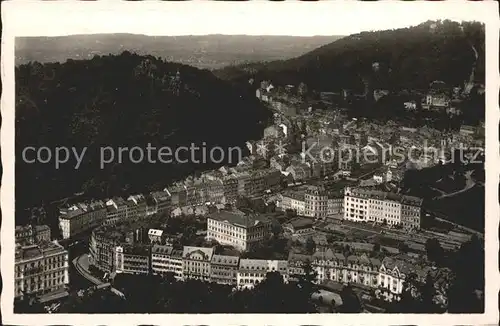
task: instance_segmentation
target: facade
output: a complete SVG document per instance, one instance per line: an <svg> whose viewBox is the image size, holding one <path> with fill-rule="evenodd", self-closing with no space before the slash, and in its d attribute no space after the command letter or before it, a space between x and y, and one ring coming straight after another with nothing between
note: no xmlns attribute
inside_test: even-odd
<svg viewBox="0 0 500 326"><path fill-rule="evenodd" d="M151 195L152 201L152 205L148 205L148 215L155 214L153 213L160 214L167 212L170 208L171 204L171 197L168 192L162 191L158 191L156 192L152 192Z"/></svg>
<svg viewBox="0 0 500 326"><path fill-rule="evenodd" d="M41 242L47 242L51 240L51 231L48 225L28 225L24 226L15 226L15 242L22 244L33 244Z"/></svg>
<svg viewBox="0 0 500 326"><path fill-rule="evenodd" d="M112 231L109 232L105 227L93 230L89 242L89 263L104 272L112 273L115 268L115 248L126 241L122 234L119 234Z"/></svg>
<svg viewBox="0 0 500 326"><path fill-rule="evenodd" d="M150 247L146 246L117 246L115 250L115 254L116 264L115 262L116 273L143 274L149 274L150 270Z"/></svg>
<svg viewBox="0 0 500 326"><path fill-rule="evenodd" d="M328 207L328 195L324 187L320 186L309 186L305 193L305 216L312 217L316 219L326 219Z"/></svg>
<svg viewBox="0 0 500 326"><path fill-rule="evenodd" d="M283 229L288 232L295 235L303 234L307 234L312 232L313 220L308 218L301 218L299 217L292 220L285 224L284 223Z"/></svg>
<svg viewBox="0 0 500 326"><path fill-rule="evenodd" d="M131 219L138 218L146 217L147 215L147 202L145 196L141 194L137 194L139 195L133 195L128 197L127 202L127 218Z"/></svg>
<svg viewBox="0 0 500 326"><path fill-rule="evenodd" d="M119 197L115 197L106 201L106 219L109 224L113 224L123 219L127 218L128 207L127 203L123 200L124 199Z"/></svg>
<svg viewBox="0 0 500 326"><path fill-rule="evenodd" d="M224 284L236 286L237 284L237 278L239 263L239 257L235 256L219 255L213 255L211 262L211 272L210 281L220 284Z"/></svg>
<svg viewBox="0 0 500 326"><path fill-rule="evenodd" d="M235 202L238 196L238 180L235 176L231 175L223 177L223 189L224 195L226 202Z"/></svg>
<svg viewBox="0 0 500 326"><path fill-rule="evenodd" d="M69 281L68 266L68 252L60 245L56 242L44 242L37 245L21 246L16 246L15 257L15 271L14 294L16 298L21 298L28 294L41 295L65 289Z"/></svg>
<svg viewBox="0 0 500 326"><path fill-rule="evenodd" d="M167 273L173 273L178 281L183 279L183 272L182 251L178 250L174 250L172 246L153 245L151 252L151 262L152 272L155 274L164 275Z"/></svg>
<svg viewBox="0 0 500 326"><path fill-rule="evenodd" d="M328 195L327 206L327 216L331 216L336 215L343 214L343 208L344 200L343 195L339 194L330 194Z"/></svg>
<svg viewBox="0 0 500 326"><path fill-rule="evenodd" d="M271 221L262 216L246 216L239 214L222 211L221 212L210 215L207 220L207 239L212 239L217 241L222 244L230 245L240 250L247 250L252 243L260 242L269 236L271 232Z"/></svg>
<svg viewBox="0 0 500 326"><path fill-rule="evenodd" d="M183 275L184 279L196 279L204 281L209 281L211 276L211 262L213 254L214 248L197 247L185 246L183 250L183 256L182 254L183 264Z"/></svg>
<svg viewBox="0 0 500 326"><path fill-rule="evenodd" d="M238 289L243 289L245 288L250 289L254 287L258 284L262 282L266 277L267 273L272 272L278 272L282 275L284 282L288 282L288 262L286 261L271 260L249 259L240 259L240 263L238 272L237 277L237 285Z"/></svg>
<svg viewBox="0 0 500 326"><path fill-rule="evenodd" d="M410 229L420 229L420 223L422 199L415 197L401 195L393 193L357 188L346 188L344 199L344 219L351 221L360 222L380 223L390 225L398 225Z"/></svg>
<svg viewBox="0 0 500 326"><path fill-rule="evenodd" d="M288 191L281 196L281 200L277 203L279 208L284 211L288 210L292 210L296 211L297 215L305 215L305 193L302 191Z"/></svg>
<svg viewBox="0 0 500 326"><path fill-rule="evenodd" d="M61 208L59 211L59 227L64 240L81 233L100 225L106 218L106 207L102 201L96 201L88 204L84 203L80 203L66 208Z"/></svg>

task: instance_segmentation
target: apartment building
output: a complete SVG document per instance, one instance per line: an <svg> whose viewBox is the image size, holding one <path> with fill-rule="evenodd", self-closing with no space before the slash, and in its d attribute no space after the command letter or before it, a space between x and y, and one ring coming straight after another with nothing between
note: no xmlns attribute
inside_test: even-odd
<svg viewBox="0 0 500 326"><path fill-rule="evenodd" d="M166 212L170 209L171 205L171 197L169 193L165 191L155 191L157 192L152 192L150 195L151 199L151 203L152 204L148 205L148 210L147 214L149 215L156 214L161 214Z"/></svg>
<svg viewBox="0 0 500 326"><path fill-rule="evenodd" d="M305 192L305 216L312 217L323 220L326 219L328 212L328 194L323 186L308 186Z"/></svg>
<svg viewBox="0 0 500 326"><path fill-rule="evenodd" d="M65 289L69 283L68 264L68 252L60 245L55 241L53 242L42 242L38 244L25 246L17 245L15 249L15 259L14 292L15 297L21 298L28 294L41 295Z"/></svg>
<svg viewBox="0 0 500 326"><path fill-rule="evenodd" d="M211 276L211 262L214 250L213 248L185 246L183 249L183 253L182 257L183 261L183 275L184 279L196 279L204 281L209 281Z"/></svg>
<svg viewBox="0 0 500 326"><path fill-rule="evenodd" d="M15 226L15 242L22 244L33 244L41 242L47 242L51 240L51 231L48 225L28 225L24 226Z"/></svg>
<svg viewBox="0 0 500 326"><path fill-rule="evenodd" d="M233 175L228 175L223 178L223 189L224 195L226 202L235 202L238 196L238 179Z"/></svg>
<svg viewBox="0 0 500 326"><path fill-rule="evenodd" d="M421 212L422 199L416 197L408 196L392 193L360 188L351 188L349 187L345 189L344 200L344 219L351 221L360 222L362 221L367 222L401 226L410 229L419 229Z"/></svg>
<svg viewBox="0 0 500 326"><path fill-rule="evenodd" d="M277 201L277 207L284 211L289 210L293 210L299 215L305 215L305 193L302 191L287 191L281 196L281 200Z"/></svg>
<svg viewBox="0 0 500 326"><path fill-rule="evenodd" d="M183 275L182 250L174 250L172 246L153 245L151 252L152 272L155 274L164 275L168 273L173 273L177 280L183 280Z"/></svg>
<svg viewBox="0 0 500 326"><path fill-rule="evenodd" d="M272 260L250 259L240 259L240 263L237 275L237 285L238 289L242 289L246 288L251 289L264 280L269 272L277 272L281 274L283 278L284 282L288 282L288 262L284 260Z"/></svg>
<svg viewBox="0 0 500 326"><path fill-rule="evenodd" d="M239 256L217 255L213 255L211 262L211 270L210 281L220 284L224 284L236 286L237 284L237 276L239 264Z"/></svg>
<svg viewBox="0 0 500 326"><path fill-rule="evenodd" d="M88 203L80 203L59 209L59 225L63 239L66 239L98 226L106 219L107 213L105 204L101 200Z"/></svg>
<svg viewBox="0 0 500 326"><path fill-rule="evenodd" d="M109 224L114 224L123 219L127 218L128 208L126 201L122 198L118 197L113 198L106 201L106 222Z"/></svg>
<svg viewBox="0 0 500 326"><path fill-rule="evenodd" d="M207 219L207 239L212 239L217 241L222 244L230 245L242 251L247 250L252 243L260 242L266 238L271 234L271 221L264 216L256 215L244 215L236 213L223 211L210 215Z"/></svg>
<svg viewBox="0 0 500 326"><path fill-rule="evenodd" d="M117 246L115 249L115 260L116 258L115 269L116 273L143 274L149 274L150 270L150 266L151 248L148 246L140 246L136 245L132 246L125 245L123 246Z"/></svg>
<svg viewBox="0 0 500 326"><path fill-rule="evenodd" d="M147 201L144 195L140 194L136 195L128 196L127 201L127 218L131 219L136 218L146 217L147 215Z"/></svg>

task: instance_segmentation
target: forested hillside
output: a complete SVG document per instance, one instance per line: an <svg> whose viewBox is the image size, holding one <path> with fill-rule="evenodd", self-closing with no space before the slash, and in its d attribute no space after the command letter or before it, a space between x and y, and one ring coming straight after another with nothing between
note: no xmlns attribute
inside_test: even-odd
<svg viewBox="0 0 500 326"><path fill-rule="evenodd" d="M165 186L175 178L181 178L189 173L208 168L211 164L136 164L129 162L108 164L101 171L99 162L100 154L99 147L110 146L114 148L139 146L145 150L149 142L154 147L169 146L174 150L180 146L201 145L205 142L207 148L217 145L222 147L237 146L244 148L245 141L258 138L269 118L269 113L255 98L239 92L207 71L179 64L166 62L151 56L141 56L125 52L118 56L98 56L88 60L41 64L36 62L18 66L16 70L16 203L19 209L61 198L83 190L88 195L107 196ZM21 154L26 146L55 148L63 146L76 147L80 153L84 147L88 147L82 165L75 171L75 158L55 169L54 163L24 164ZM30 160L36 154L30 153Z"/></svg>
<svg viewBox="0 0 500 326"><path fill-rule="evenodd" d="M386 88L391 90L410 89L426 89L431 81L440 80L451 86L462 85L470 79L484 83L484 66L485 40L484 25L475 22L429 21L414 27L391 30L364 32L348 36L293 59L265 63L228 67L215 72L219 77L237 82L244 82L251 77L257 80L270 79L276 84L298 84L304 81L310 88L327 91L343 88L364 90L368 83L370 88Z"/></svg>

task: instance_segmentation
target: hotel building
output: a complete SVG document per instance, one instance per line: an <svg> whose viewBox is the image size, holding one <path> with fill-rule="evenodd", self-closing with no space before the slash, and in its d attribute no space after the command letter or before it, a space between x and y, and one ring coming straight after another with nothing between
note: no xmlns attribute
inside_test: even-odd
<svg viewBox="0 0 500 326"><path fill-rule="evenodd" d="M34 245L25 246L17 245L15 251L15 265L14 296L22 298L25 295L30 294L41 295L65 289L69 282L68 265L68 252L61 245L55 242L44 242Z"/></svg>
<svg viewBox="0 0 500 326"><path fill-rule="evenodd" d="M344 219L349 221L360 222L362 221L374 223L384 223L388 225L399 225L407 229L420 229L420 222L422 199L415 197L386 192L360 188L348 188L345 189L344 202Z"/></svg>
<svg viewBox="0 0 500 326"><path fill-rule="evenodd" d="M223 211L221 212L210 215L207 220L207 240L213 239L222 244L230 245L240 250L245 251L253 243L259 242L268 237L271 233L271 221L263 216L251 216Z"/></svg>

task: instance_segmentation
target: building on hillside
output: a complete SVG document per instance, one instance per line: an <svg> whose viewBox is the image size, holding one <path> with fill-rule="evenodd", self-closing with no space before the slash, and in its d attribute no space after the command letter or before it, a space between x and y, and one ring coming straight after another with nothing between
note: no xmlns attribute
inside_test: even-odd
<svg viewBox="0 0 500 326"><path fill-rule="evenodd" d="M64 249L61 245L55 242L41 242L37 244L27 246L17 245L15 249L14 290L14 297L19 298L23 298L28 295L34 295L38 296L66 289L69 282L69 277L68 270L69 266L68 257L68 251Z"/></svg>
<svg viewBox="0 0 500 326"><path fill-rule="evenodd" d="M207 240L215 240L221 244L230 245L242 251L247 250L252 243L260 242L267 238L271 233L271 221L264 216L253 215L251 216L244 216L230 212L223 211L210 215L207 220Z"/></svg>
<svg viewBox="0 0 500 326"><path fill-rule="evenodd" d="M41 242L47 242L51 240L51 231L48 225L37 225L31 226L33 225L19 226L19 225L15 227L15 242L21 244L35 244Z"/></svg>
<svg viewBox="0 0 500 326"><path fill-rule="evenodd" d="M150 266L151 248L148 246L142 246L138 245L130 246L126 245L124 246L117 246L115 249L115 257L116 261L115 266L115 273L141 274L150 274Z"/></svg>
<svg viewBox="0 0 500 326"><path fill-rule="evenodd" d="M351 221L360 222L380 223L394 226L397 225L407 229L419 229L421 213L422 199L393 193L360 188L354 188L346 187L344 197L344 219Z"/></svg>
<svg viewBox="0 0 500 326"><path fill-rule="evenodd" d="M153 274L161 275L165 275L168 273L172 273L177 280L183 280L183 269L182 250L175 250L170 246L154 245L151 250L152 253L151 258L151 266Z"/></svg>
<svg viewBox="0 0 500 326"><path fill-rule="evenodd" d="M66 208L61 208L59 211L59 226L63 239L67 239L81 233L93 228L101 224L106 219L107 215L106 207L102 201L95 201L88 204L84 203L76 204Z"/></svg>
<svg viewBox="0 0 500 326"><path fill-rule="evenodd" d="M185 246L183 250L183 275L184 279L196 279L204 281L210 281L211 271L211 262L214 250L213 248Z"/></svg>
<svg viewBox="0 0 500 326"><path fill-rule="evenodd" d="M236 286L237 284L237 276L239 264L239 256L217 255L213 255L211 262L211 272L210 281L220 284L224 284Z"/></svg>

